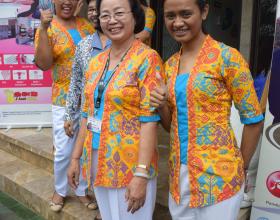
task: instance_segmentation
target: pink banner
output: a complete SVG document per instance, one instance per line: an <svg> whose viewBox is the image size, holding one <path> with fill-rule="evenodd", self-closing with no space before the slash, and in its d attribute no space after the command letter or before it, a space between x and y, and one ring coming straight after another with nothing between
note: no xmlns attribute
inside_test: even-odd
<svg viewBox="0 0 280 220"><path fill-rule="evenodd" d="M34 62L34 37L36 30L40 24L38 7L39 1L37 0L13 0L1 2L0 0L0 99L0 104L10 104L3 99L2 99L7 92L11 90L18 94L16 88L19 91L29 92L36 91L39 95L36 103L33 98L28 98L23 101L16 102L20 104L43 104L51 104L51 90L52 80L50 71L45 72L37 68ZM48 93L44 94L44 98L40 95L41 91L46 92L47 89Z"/></svg>
<svg viewBox="0 0 280 220"><path fill-rule="evenodd" d="M0 0L0 128L20 127L51 126L51 92L52 80L50 71L45 72L36 67L34 60L34 41L35 33L40 24L39 0Z"/></svg>

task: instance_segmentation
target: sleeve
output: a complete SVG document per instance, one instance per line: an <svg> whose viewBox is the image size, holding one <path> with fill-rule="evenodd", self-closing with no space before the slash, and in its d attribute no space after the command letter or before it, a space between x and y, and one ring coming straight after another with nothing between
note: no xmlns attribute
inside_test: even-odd
<svg viewBox="0 0 280 220"><path fill-rule="evenodd" d="M252 124L260 122L264 119L256 93L254 87L254 83L248 65L244 59L236 49L230 48L226 51L223 51L222 56L223 62L222 66L222 70L223 76L226 82L226 85L232 97L235 107L238 109L241 121L244 124Z"/></svg>
<svg viewBox="0 0 280 220"><path fill-rule="evenodd" d="M92 93L89 91L91 91L91 87L89 82L89 78L91 74L91 72L92 60L91 60L88 65L88 69L86 71L84 75L85 79L85 86L83 91L83 95L82 110L82 115L80 115L84 118L88 118L89 104L89 98L92 97Z"/></svg>
<svg viewBox="0 0 280 220"><path fill-rule="evenodd" d="M34 45L35 51L38 45L39 37L40 28L39 27L36 31L34 41ZM52 30L50 26L47 31L49 39L49 43L52 47Z"/></svg>
<svg viewBox="0 0 280 220"><path fill-rule="evenodd" d="M82 85L83 73L81 65L82 61L81 57L82 53L82 49L81 44L78 44L77 48L76 49L72 67L72 72L70 85L69 90L67 96L66 105L65 120L68 120L73 121L75 115L78 110L81 98Z"/></svg>
<svg viewBox="0 0 280 220"><path fill-rule="evenodd" d="M164 84L164 75L163 70L162 61L158 54L154 51L149 55L148 55L142 64L139 70L139 87L141 96L140 103L140 115L139 120L142 122L151 122L160 121L160 117L156 111L156 109L150 106L150 97L151 91L152 91L157 87L159 87L163 82Z"/></svg>
<svg viewBox="0 0 280 220"><path fill-rule="evenodd" d="M153 30L154 25L156 20L156 16L154 11L152 11L154 10L148 7L145 13L145 25L144 30L148 31L151 34Z"/></svg>

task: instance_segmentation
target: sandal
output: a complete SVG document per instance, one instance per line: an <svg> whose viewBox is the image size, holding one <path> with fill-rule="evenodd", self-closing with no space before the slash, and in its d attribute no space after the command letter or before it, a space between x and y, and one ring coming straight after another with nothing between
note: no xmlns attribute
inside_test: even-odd
<svg viewBox="0 0 280 220"><path fill-rule="evenodd" d="M55 191L52 198L52 199L49 204L51 210L55 212L57 212L61 211L62 207L63 209L64 203L64 199L62 202L58 202L58 203L53 202L53 199L56 193L58 195Z"/></svg>
<svg viewBox="0 0 280 220"><path fill-rule="evenodd" d="M55 203L52 201L50 201L49 205L51 210L55 212L57 212L61 211L62 207L63 209L64 203L63 202L59 203Z"/></svg>
<svg viewBox="0 0 280 220"><path fill-rule="evenodd" d="M97 202L94 200L91 201L86 203L83 203L85 206L86 207L91 210L96 210L98 207Z"/></svg>
<svg viewBox="0 0 280 220"><path fill-rule="evenodd" d="M100 214L100 212L97 212L99 213L95 216L94 220L102 220L102 218Z"/></svg>

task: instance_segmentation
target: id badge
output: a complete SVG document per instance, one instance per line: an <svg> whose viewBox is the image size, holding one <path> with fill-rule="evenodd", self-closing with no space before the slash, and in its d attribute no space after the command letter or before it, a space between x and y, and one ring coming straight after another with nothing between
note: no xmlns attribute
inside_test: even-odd
<svg viewBox="0 0 280 220"><path fill-rule="evenodd" d="M100 133L101 131L101 127L102 121L93 117L88 117L87 124L87 129L95 133Z"/></svg>

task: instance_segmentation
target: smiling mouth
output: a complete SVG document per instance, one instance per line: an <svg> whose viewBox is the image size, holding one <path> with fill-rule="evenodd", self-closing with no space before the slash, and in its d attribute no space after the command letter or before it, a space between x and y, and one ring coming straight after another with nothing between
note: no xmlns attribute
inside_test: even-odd
<svg viewBox="0 0 280 220"><path fill-rule="evenodd" d="M112 34L119 33L121 29L122 28L110 28L109 30Z"/></svg>
<svg viewBox="0 0 280 220"><path fill-rule="evenodd" d="M67 14L71 13L72 9L72 7L66 6L62 6L62 11L66 14Z"/></svg>
<svg viewBox="0 0 280 220"><path fill-rule="evenodd" d="M188 29L181 29L179 30L174 30L174 33L180 35L184 34L190 30Z"/></svg>

